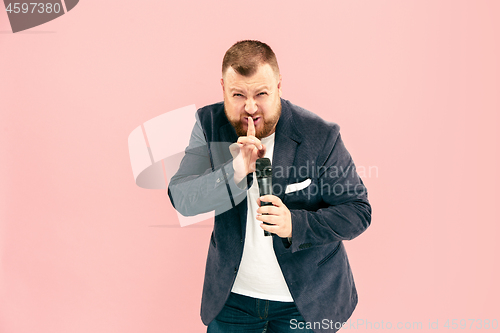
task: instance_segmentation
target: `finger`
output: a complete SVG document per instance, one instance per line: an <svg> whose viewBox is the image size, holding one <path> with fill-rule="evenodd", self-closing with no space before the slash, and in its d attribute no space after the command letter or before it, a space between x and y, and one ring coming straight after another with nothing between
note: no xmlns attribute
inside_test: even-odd
<svg viewBox="0 0 500 333"><path fill-rule="evenodd" d="M263 201L264 202L268 203L266 202L270 202L268 201L262 200L260 199L266 197L264 196L262 197L256 199L258 200L256 200L259 207L264 207L266 206L262 206Z"/></svg>
<svg viewBox="0 0 500 333"><path fill-rule="evenodd" d="M274 195L264 195L259 198L261 202L271 202L274 206L278 206L282 205L282 202L280 198Z"/></svg>
<svg viewBox="0 0 500 333"><path fill-rule="evenodd" d="M241 136L243 137L239 137L237 143L243 144L246 145L254 145L257 149L261 150L266 148L265 147L259 139L254 136Z"/></svg>
<svg viewBox="0 0 500 333"><path fill-rule="evenodd" d="M280 211L280 208L276 206L272 205L274 206L261 206L257 209L257 213L260 214L278 215L279 215Z"/></svg>
<svg viewBox="0 0 500 333"><path fill-rule="evenodd" d="M266 206L262 206L262 203L267 201L263 200L261 200L260 196L258 199L257 197L257 203L259 207L264 207ZM264 197L263 195L262 199Z"/></svg>
<svg viewBox="0 0 500 333"><path fill-rule="evenodd" d="M254 124L253 119L252 117L248 117L248 123L247 136L255 136L255 128Z"/></svg>
<svg viewBox="0 0 500 333"><path fill-rule="evenodd" d="M264 230L271 232L269 233L277 234L279 232L280 228L281 227L273 225L269 225L262 223L261 222L260 227Z"/></svg>
<svg viewBox="0 0 500 333"><path fill-rule="evenodd" d="M256 218L257 220L268 223L268 224L277 225L278 225L280 220L279 217L272 215L258 215Z"/></svg>
<svg viewBox="0 0 500 333"><path fill-rule="evenodd" d="M261 149L259 149L258 153L258 157L261 158L263 158L265 155L266 151L266 147L265 145L261 145Z"/></svg>

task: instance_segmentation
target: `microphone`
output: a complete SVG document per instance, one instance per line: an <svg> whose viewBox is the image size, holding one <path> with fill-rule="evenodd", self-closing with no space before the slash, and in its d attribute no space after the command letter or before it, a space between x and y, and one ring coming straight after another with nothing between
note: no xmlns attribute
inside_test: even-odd
<svg viewBox="0 0 500 333"><path fill-rule="evenodd" d="M271 163L269 158L260 158L256 160L256 174L258 183L259 191L260 196L272 194L272 170ZM270 202L261 202L261 206L268 206L273 204ZM270 236L273 234L265 230L264 231L264 236ZM273 225L272 224L265 222L262 223L269 225Z"/></svg>

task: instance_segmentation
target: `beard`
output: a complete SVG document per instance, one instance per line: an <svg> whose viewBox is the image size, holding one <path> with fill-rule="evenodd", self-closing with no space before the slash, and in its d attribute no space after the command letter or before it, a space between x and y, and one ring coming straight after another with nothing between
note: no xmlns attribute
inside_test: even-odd
<svg viewBox="0 0 500 333"><path fill-rule="evenodd" d="M275 129L276 125L279 120L281 113L281 103L279 103L271 114L266 117L261 113L258 112L253 115L245 114L241 115L239 119L232 118L229 116L225 104L223 108L227 118L237 133L238 137L243 136L247 136L246 124L243 117L261 117L261 123L255 127L256 132L255 136L259 139L265 138L273 133Z"/></svg>

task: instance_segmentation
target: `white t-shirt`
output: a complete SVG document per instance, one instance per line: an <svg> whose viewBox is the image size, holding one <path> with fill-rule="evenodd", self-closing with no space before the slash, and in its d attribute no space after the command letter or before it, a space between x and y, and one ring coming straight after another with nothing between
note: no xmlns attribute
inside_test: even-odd
<svg viewBox="0 0 500 333"><path fill-rule="evenodd" d="M242 258L232 292L256 298L286 302L293 302L293 300L277 260L273 247L273 236L264 236L264 231L260 226L261 221L256 219L258 206L257 201L259 194L258 184L256 176L254 171L253 177L254 181L247 193L247 202L248 208L246 229L246 233ZM275 134L273 134L260 140L266 147L266 152L265 156L271 160L273 155Z"/></svg>

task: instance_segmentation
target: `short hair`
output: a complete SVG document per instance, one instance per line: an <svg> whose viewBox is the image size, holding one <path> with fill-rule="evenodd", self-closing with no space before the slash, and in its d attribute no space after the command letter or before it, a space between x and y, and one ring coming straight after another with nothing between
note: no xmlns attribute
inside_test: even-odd
<svg viewBox="0 0 500 333"><path fill-rule="evenodd" d="M244 41L239 41L230 47L226 52L223 59L222 68L222 76L230 66L239 74L247 77L252 75L256 72L259 65L265 64L269 64L275 73L275 74L279 76L279 69L275 53L272 50L267 44L256 40L242 40Z"/></svg>

